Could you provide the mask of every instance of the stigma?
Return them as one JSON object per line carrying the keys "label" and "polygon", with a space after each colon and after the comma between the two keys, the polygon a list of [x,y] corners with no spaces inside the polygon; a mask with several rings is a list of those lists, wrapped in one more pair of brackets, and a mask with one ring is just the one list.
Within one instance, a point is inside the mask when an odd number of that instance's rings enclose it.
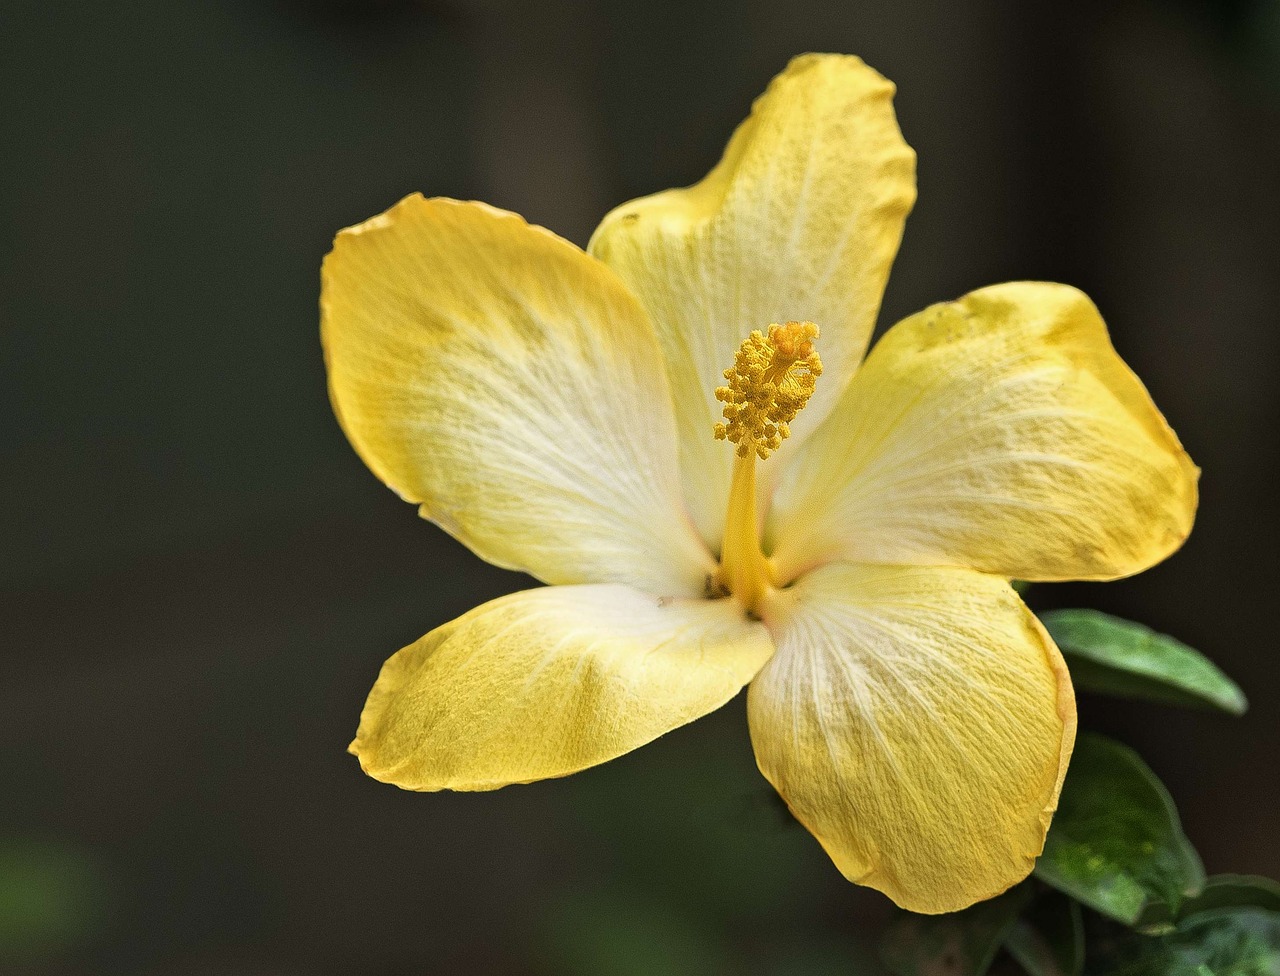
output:
{"label": "stigma", "polygon": [[754,452],[763,461],[790,435],[790,424],[811,396],[823,366],[813,344],[819,333],[818,326],[808,321],[769,325],[767,333],[753,330],[736,353],[733,365],[722,373],[728,384],[715,389],[715,398],[724,403],[723,422],[715,424],[714,434],[717,439],[726,439],[737,445],[737,456],[746,458]]}
{"label": "stigma", "polygon": [[753,331],[741,345],[730,368],[722,373],[728,384],[715,390],[716,399],[724,403],[724,422],[715,424],[714,437],[735,443],[737,456],[730,488],[719,571],[708,583],[709,592],[730,594],[740,602],[748,616],[761,620],[766,597],[777,587],[773,567],[762,551],[756,501],[756,461],[767,459],[790,434],[790,424],[811,397],[823,366],[813,345],[820,329],[810,321],[770,325],[767,332]]}

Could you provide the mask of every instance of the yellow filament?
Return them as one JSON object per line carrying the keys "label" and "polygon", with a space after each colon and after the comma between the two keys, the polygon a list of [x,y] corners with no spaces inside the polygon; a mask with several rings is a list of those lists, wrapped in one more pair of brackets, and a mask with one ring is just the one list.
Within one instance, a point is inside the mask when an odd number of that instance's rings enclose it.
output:
{"label": "yellow filament", "polygon": [[720,583],[755,614],[763,598],[775,584],[772,569],[760,546],[755,466],[758,459],[765,460],[791,434],[789,425],[812,394],[823,365],[812,345],[820,330],[811,322],[790,322],[770,325],[767,334],[754,330],[738,349],[733,366],[723,372],[728,384],[715,390],[716,398],[725,404],[723,411],[725,422],[715,424],[715,437],[738,445],[722,545]]}
{"label": "yellow filament", "polygon": [[736,597],[750,613],[756,614],[763,598],[774,585],[772,569],[760,546],[756,502],[756,454],[749,453],[736,458],[729,499],[725,530],[722,545],[720,580],[723,587]]}

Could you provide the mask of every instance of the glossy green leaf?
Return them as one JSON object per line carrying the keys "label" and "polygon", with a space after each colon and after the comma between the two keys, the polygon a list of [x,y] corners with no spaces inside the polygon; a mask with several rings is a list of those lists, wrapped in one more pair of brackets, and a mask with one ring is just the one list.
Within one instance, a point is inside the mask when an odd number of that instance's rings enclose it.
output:
{"label": "glossy green leaf", "polygon": [[1254,907],[1280,913],[1280,883],[1264,877],[1228,874],[1210,877],[1199,895],[1185,901],[1176,914],[1163,904],[1151,904],[1144,912],[1138,924],[1139,930],[1161,934],[1174,930],[1176,924],[1199,913],[1223,908]]}
{"label": "glossy green leaf", "polygon": [[1280,914],[1255,907],[1224,908],[1201,912],[1181,923],[1175,932],[1161,937],[1134,941],[1130,946],[1132,954],[1128,962],[1108,971],[1110,976],[1276,976],[1280,971]]}
{"label": "glossy green leaf", "polygon": [[1031,899],[1031,887],[1024,883],[995,898],[959,912],[937,915],[919,915],[904,913],[887,931],[881,946],[881,957],[887,969],[896,976],[982,976],[987,972],[1019,913]]}
{"label": "glossy green leaf", "polygon": [[1063,653],[1077,688],[1128,698],[1137,698],[1172,704],[1216,708],[1237,716],[1247,709],[1247,700],[1238,686],[1202,654],[1175,639],[1138,624],[1085,608],[1046,612],[1040,619]]}
{"label": "glossy green leaf", "polygon": [[1084,955],[1084,937],[1083,922],[1079,903],[1055,891],[1040,896],[1024,914],[1016,920],[1005,937],[1004,948],[1019,963],[1029,976],[1080,976]]}
{"label": "glossy green leaf", "polygon": [[1280,914],[1280,883],[1266,877],[1229,874],[1211,876],[1199,895],[1187,901],[1182,907],[1181,915],[1184,920],[1202,912],[1226,908],[1256,907]]}
{"label": "glossy green leaf", "polygon": [[1182,832],[1176,809],[1163,785],[1132,749],[1094,733],[1079,737],[1044,851],[1036,866],[1036,876],[1096,911],[1129,925],[1137,925],[1151,905],[1163,905],[1175,913],[1185,899],[1200,893],[1206,880],[1199,857]]}

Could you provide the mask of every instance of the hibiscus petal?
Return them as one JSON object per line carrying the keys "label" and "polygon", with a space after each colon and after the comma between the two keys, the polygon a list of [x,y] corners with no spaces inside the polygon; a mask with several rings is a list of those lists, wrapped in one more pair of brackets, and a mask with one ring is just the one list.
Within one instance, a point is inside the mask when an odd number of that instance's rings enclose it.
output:
{"label": "hibiscus petal", "polygon": [[351,750],[372,777],[412,790],[484,790],[573,773],[616,757],[725,704],[756,674],[773,650],[764,626],[748,619],[733,601],[657,599],[620,585],[550,587],[517,593],[492,601],[435,630],[387,660],[368,699]]}
{"label": "hibiscus petal", "polygon": [[1042,848],[1074,741],[1075,705],[1069,678],[1057,648],[1004,580],[962,569],[883,567],[838,563],[818,569],[776,597],[765,618],[779,649],[750,687],[748,705],[752,739],[760,769],[849,880],[879,889],[905,909],[928,913],[953,911],[998,894],[1027,876]]}
{"label": "hibiscus petal", "polygon": [[793,442],[801,440],[830,410],[861,359],[874,326],[884,285],[915,195],[914,154],[902,139],[892,108],[893,85],[855,57],[808,54],[795,59],[756,102],[749,118],[735,132],[720,163],[697,185],[632,201],[611,211],[597,230],[588,249],[618,271],[654,317],[666,357],[676,404],[686,498],[699,528],[713,549],[719,546],[734,455],[710,436],[722,408],[713,395],[740,344],[752,330],[792,320],[817,322],[825,372],[809,405],[792,426]]}
{"label": "hibiscus petal", "polygon": [[651,323],[632,295],[606,266],[549,232],[488,206],[412,195],[384,214],[339,234],[323,270],[322,328],[332,401],[344,429],[362,458],[385,483],[485,559],[553,583],[621,582],[666,594],[699,595],[715,563],[692,527],[679,495],[672,399]]}
{"label": "hibiscus petal", "polygon": [[1136,573],[1164,559],[1185,540],[1195,515],[1198,472],[1139,381],[1114,352],[1098,312],[1085,295],[1065,285],[1023,282],[986,287],[955,302],[936,305],[894,326],[876,346],[828,421],[795,456],[773,501],[767,541],[781,577],[793,578],[806,568],[835,558],[874,563],[956,565],[1026,580],[1109,579]]}

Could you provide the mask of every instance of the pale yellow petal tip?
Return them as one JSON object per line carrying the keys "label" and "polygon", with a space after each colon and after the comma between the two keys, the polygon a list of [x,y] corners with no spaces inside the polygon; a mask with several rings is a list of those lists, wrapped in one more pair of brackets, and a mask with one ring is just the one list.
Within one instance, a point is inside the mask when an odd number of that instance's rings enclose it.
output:
{"label": "pale yellow petal tip", "polygon": [[422,193],[414,192],[407,195],[385,211],[358,223],[339,230],[335,238],[358,235],[383,229],[390,226],[399,217],[414,209],[421,207],[426,204],[426,199]]}
{"label": "pale yellow petal tip", "polygon": [[408,224],[456,215],[455,220],[476,216],[504,221],[545,236],[576,251],[577,247],[546,227],[528,222],[521,214],[498,207],[483,201],[437,196],[428,197],[416,191],[407,195],[384,211],[356,224],[340,229],[335,236],[333,246],[322,262],[322,309],[324,304],[323,284],[327,283],[331,272],[330,265],[344,245],[357,243],[362,237],[393,229],[400,223]]}
{"label": "pale yellow petal tip", "polygon": [[907,883],[889,864],[877,863],[868,867],[865,862],[849,860],[838,841],[829,842],[806,825],[842,876],[851,883],[878,891],[900,908],[918,914],[930,915],[945,914],[964,910],[975,904],[995,898],[1026,879],[1032,872],[1043,845],[1034,852],[1025,852],[1016,858],[999,881],[989,885],[969,888],[927,888]]}
{"label": "pale yellow petal tip", "polygon": [[[352,238],[390,228],[401,220],[411,220],[429,216],[434,211],[438,212],[453,209],[464,209],[478,211],[490,217],[514,220],[522,224],[529,223],[520,214],[497,207],[482,201],[464,200],[442,196],[427,197],[418,190],[405,196],[384,211],[356,224],[340,229],[335,236],[335,246],[345,238]],[[552,233],[537,225],[527,225],[534,229]]]}
{"label": "pale yellow petal tip", "polygon": [[[423,770],[416,768],[402,756],[396,762],[396,757],[389,755],[381,734],[385,726],[385,713],[390,693],[379,694],[380,688],[375,685],[363,710],[356,735],[347,748],[347,752],[356,758],[363,774],[376,781],[410,792],[438,792],[445,790],[472,791],[498,788],[506,783],[498,783],[488,786],[459,785],[443,780],[436,782],[422,776]],[[375,695],[379,701],[374,704]]]}
{"label": "pale yellow petal tip", "polygon": [[[1008,863],[1008,869],[999,881],[989,885],[971,888],[923,888],[906,883],[888,865],[878,864],[868,869],[864,864],[851,863],[843,858],[837,844],[828,844],[819,836],[819,842],[844,878],[854,884],[874,889],[887,897],[899,908],[918,914],[932,915],[956,912],[996,897],[1023,881],[1030,875],[1043,848],[1043,838],[1037,850],[1022,853]],[[1044,820],[1044,829],[1047,834],[1048,819]]]}
{"label": "pale yellow petal tip", "polygon": [[[1164,453],[1168,481],[1165,501],[1153,497],[1151,520],[1157,531],[1153,533],[1150,549],[1104,580],[1125,578],[1144,571],[1172,556],[1182,548],[1193,529],[1198,507],[1200,469],[1188,454],[1178,435],[1154,401],[1144,382],[1119,356],[1111,342],[1110,332],[1097,306],[1086,293],[1070,285],[1040,282],[1012,283],[1029,289],[1052,290],[1063,307],[1063,317],[1069,319],[1073,313],[1085,318],[1097,332],[1101,375],[1107,375],[1113,392],[1126,407],[1133,418],[1148,431],[1154,452]],[[992,290],[1009,286],[992,286]]]}
{"label": "pale yellow petal tip", "polygon": [[1034,869],[1036,857],[1032,856],[1024,861],[1017,872],[1010,875],[1010,880],[997,886],[959,894],[952,892],[924,894],[902,889],[894,878],[885,874],[867,875],[860,879],[841,871],[848,881],[880,891],[901,909],[923,915],[937,915],[957,912],[997,897],[1026,879]]}
{"label": "pale yellow petal tip", "polygon": [[399,221],[416,219],[427,214],[434,207],[472,207],[483,208],[497,215],[518,216],[477,201],[463,201],[445,197],[427,197],[420,192],[416,191],[403,197],[384,211],[357,223],[340,229],[335,235],[333,248],[324,260],[326,264],[342,244],[349,241],[353,243],[359,237],[393,228]]}
{"label": "pale yellow petal tip", "polygon": [[432,784],[410,778],[394,766],[385,766],[378,761],[376,748],[367,742],[363,742],[359,733],[346,750],[358,760],[362,773],[375,781],[410,792],[439,792],[446,789],[462,791],[475,791],[485,789],[495,789],[505,784],[500,783],[485,787],[445,784]]}
{"label": "pale yellow petal tip", "polygon": [[882,74],[870,66],[860,56],[844,53],[822,52],[809,52],[792,57],[783,71],[772,80],[776,83],[778,80],[796,78],[814,70],[844,71],[861,74],[870,80],[877,82],[891,95],[896,91],[896,86]]}

